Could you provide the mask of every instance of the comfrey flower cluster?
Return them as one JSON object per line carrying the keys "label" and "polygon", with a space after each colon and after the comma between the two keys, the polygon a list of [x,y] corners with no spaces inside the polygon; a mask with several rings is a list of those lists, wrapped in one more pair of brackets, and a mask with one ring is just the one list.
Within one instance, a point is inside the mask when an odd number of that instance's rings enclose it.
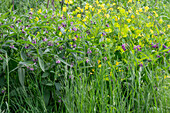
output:
{"label": "comfrey flower cluster", "polygon": [[123,50],[126,51],[125,44],[123,44],[122,47]]}
{"label": "comfrey flower cluster", "polygon": [[140,45],[134,46],[133,50],[134,49],[135,50],[141,51],[140,48],[141,50],[141,46]]}

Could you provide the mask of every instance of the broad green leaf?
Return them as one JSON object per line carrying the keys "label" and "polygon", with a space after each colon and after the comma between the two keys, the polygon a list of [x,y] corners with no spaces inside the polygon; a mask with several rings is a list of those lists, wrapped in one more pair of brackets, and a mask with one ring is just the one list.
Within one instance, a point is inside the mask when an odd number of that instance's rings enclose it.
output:
{"label": "broad green leaf", "polygon": [[18,71],[19,80],[21,85],[24,86],[25,74],[25,69],[19,68]]}
{"label": "broad green leaf", "polygon": [[44,65],[44,64],[43,60],[39,57],[38,56],[38,60],[40,67],[42,70],[43,71],[45,72]]}

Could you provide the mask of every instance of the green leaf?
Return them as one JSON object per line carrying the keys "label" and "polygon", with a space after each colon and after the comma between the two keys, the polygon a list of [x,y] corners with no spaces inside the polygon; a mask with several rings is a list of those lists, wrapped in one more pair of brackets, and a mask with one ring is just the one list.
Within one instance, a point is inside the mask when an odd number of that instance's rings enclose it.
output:
{"label": "green leaf", "polygon": [[38,56],[38,60],[40,67],[42,70],[43,71],[45,72],[44,65],[44,64],[43,60],[39,57]]}
{"label": "green leaf", "polygon": [[21,85],[24,86],[25,74],[25,69],[19,68],[18,71],[19,80]]}
{"label": "green leaf", "polygon": [[46,72],[44,74],[43,72],[42,78],[44,78],[48,76],[49,74],[50,73]]}
{"label": "green leaf", "polygon": [[48,105],[50,96],[50,91],[48,90],[44,90],[44,100],[46,107]]}
{"label": "green leaf", "polygon": [[21,57],[25,62],[27,58],[27,57],[24,51],[22,49],[21,53]]}

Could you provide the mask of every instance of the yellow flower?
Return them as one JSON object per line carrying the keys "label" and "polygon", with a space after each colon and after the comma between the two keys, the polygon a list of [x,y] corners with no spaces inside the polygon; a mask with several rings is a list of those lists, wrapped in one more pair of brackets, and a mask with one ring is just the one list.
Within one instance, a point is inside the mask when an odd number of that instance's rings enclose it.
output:
{"label": "yellow flower", "polygon": [[163,20],[161,19],[160,18],[159,23],[162,24]]}
{"label": "yellow flower", "polygon": [[69,0],[68,4],[73,4],[73,1],[71,0]]}
{"label": "yellow flower", "polygon": [[115,17],[115,21],[118,21],[118,19],[119,18]]}
{"label": "yellow flower", "polygon": [[59,36],[63,35],[62,34],[62,32],[59,32]]}
{"label": "yellow flower", "polygon": [[101,64],[97,66],[99,67],[97,68],[101,68]]}
{"label": "yellow flower", "polygon": [[131,15],[132,20],[134,18],[136,17],[133,15]]}
{"label": "yellow flower", "polygon": [[89,7],[86,3],[85,10],[88,10],[88,6]]}
{"label": "yellow flower", "polygon": [[108,18],[111,16],[108,14],[105,15],[107,19]]}
{"label": "yellow flower", "polygon": [[99,1],[98,0],[94,1],[97,3],[95,4],[99,4]]}
{"label": "yellow flower", "polygon": [[113,6],[117,4],[115,3],[112,4]]}
{"label": "yellow flower", "polygon": [[128,3],[132,3],[132,0],[128,0]]}
{"label": "yellow flower", "polygon": [[78,14],[77,17],[80,18],[81,18],[81,14]]}
{"label": "yellow flower", "polygon": [[36,16],[35,21],[39,21],[39,18],[37,17]]}
{"label": "yellow flower", "polygon": [[33,11],[33,8],[30,8],[31,12]]}
{"label": "yellow flower", "polygon": [[116,66],[119,65],[119,62],[116,61]]}
{"label": "yellow flower", "polygon": [[111,11],[113,11],[113,8],[108,9]]}
{"label": "yellow flower", "polygon": [[148,16],[148,20],[149,19],[152,17]]}
{"label": "yellow flower", "polygon": [[67,8],[68,7],[63,7],[63,11],[66,12]]}
{"label": "yellow flower", "polygon": [[151,29],[150,30],[150,31],[153,35],[153,30]]}
{"label": "yellow flower", "polygon": [[143,12],[142,8],[139,8],[139,12]]}
{"label": "yellow flower", "polygon": [[98,12],[98,14],[102,11],[99,9]]}
{"label": "yellow flower", "polygon": [[169,29],[170,27],[170,25],[166,25],[168,26]]}
{"label": "yellow flower", "polygon": [[84,22],[88,20],[86,19],[85,17],[82,21]]}
{"label": "yellow flower", "polygon": [[136,14],[139,15],[139,11],[137,10],[136,9]]}
{"label": "yellow flower", "polygon": [[66,5],[68,2],[68,0],[65,0]]}
{"label": "yellow flower", "polygon": [[92,69],[93,72],[96,70]]}
{"label": "yellow flower", "polygon": [[102,61],[98,60],[98,64]]}
{"label": "yellow flower", "polygon": [[149,7],[147,6],[144,8],[145,10],[146,13],[149,9]]}
{"label": "yellow flower", "polygon": [[42,13],[42,10],[40,8],[37,13]]}
{"label": "yellow flower", "polygon": [[130,23],[131,21],[131,19],[127,19],[127,22]]}

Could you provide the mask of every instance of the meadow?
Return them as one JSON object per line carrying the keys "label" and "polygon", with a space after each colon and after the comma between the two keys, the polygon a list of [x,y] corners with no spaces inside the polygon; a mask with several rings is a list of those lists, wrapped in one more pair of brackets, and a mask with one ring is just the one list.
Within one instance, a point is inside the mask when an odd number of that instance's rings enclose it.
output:
{"label": "meadow", "polygon": [[170,20],[170,4],[169,0],[1,0],[0,3],[0,113],[169,113],[170,111]]}

